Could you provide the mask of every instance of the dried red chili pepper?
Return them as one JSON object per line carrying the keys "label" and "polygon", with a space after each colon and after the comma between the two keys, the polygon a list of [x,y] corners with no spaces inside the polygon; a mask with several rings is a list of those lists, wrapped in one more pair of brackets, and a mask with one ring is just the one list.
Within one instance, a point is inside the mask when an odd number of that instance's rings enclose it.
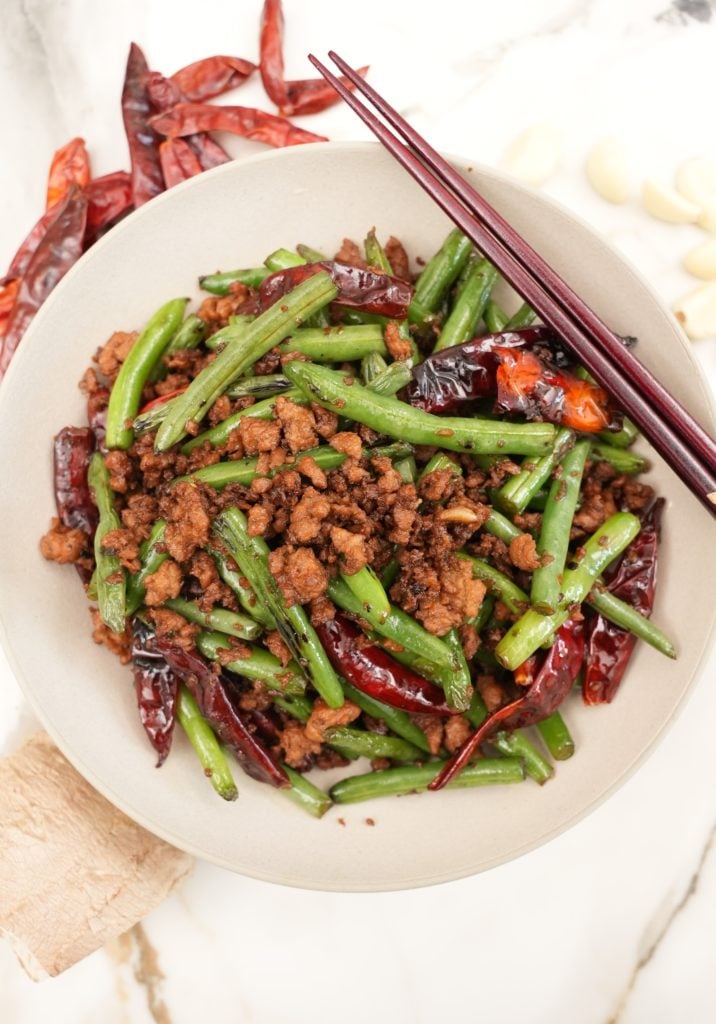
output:
{"label": "dried red chili pepper", "polygon": [[290,783],[286,773],[273,759],[268,751],[249,729],[239,709],[232,702],[228,694],[232,684],[230,679],[222,673],[214,673],[209,663],[195,651],[186,651],[166,639],[158,639],[157,646],[174,672],[183,680],[195,698],[201,712],[217,733],[221,741],[231,749],[248,775],[260,781],[278,787],[288,787]]}
{"label": "dried red chili pepper", "polygon": [[209,104],[181,103],[171,109],[152,118],[150,123],[154,130],[169,137],[185,136],[208,131],[226,131],[250,139],[279,147],[315,142],[327,141],[326,137],[301,129],[282,117],[253,108],[238,106],[216,106]]}
{"label": "dried red chili pepper", "polygon": [[159,138],[148,122],[153,112],[148,90],[149,69],[143,51],[133,42],[130,47],[122,95],[122,109],[124,125],[130,153],[133,202],[138,207],[165,190],[158,152]]}
{"label": "dried red chili pepper", "polygon": [[581,379],[568,371],[557,368],[533,352],[511,348],[497,348],[496,352],[499,362],[497,373],[497,397],[495,408],[498,412],[519,413],[530,420],[546,420],[582,432],[596,432],[620,428],[620,418],[612,407],[607,394],[601,387],[591,381]]}
{"label": "dried red chili pepper", "polygon": [[87,222],[84,243],[85,249],[90,247],[108,228],[112,226],[122,217],[133,209],[133,199],[131,177],[126,171],[115,171],[91,180],[83,189],[88,201]]}
{"label": "dried red chili pepper", "polygon": [[92,498],[87,479],[87,472],[90,459],[95,449],[95,435],[89,427],[69,427],[64,428],[55,436],[53,444],[53,472],[55,499],[58,516],[63,526],[72,529],[80,529],[92,537],[96,529],[98,518],[97,508]]}
{"label": "dried red chili pepper", "polygon": [[160,161],[166,187],[170,188],[203,172],[203,167],[196,154],[188,142],[180,138],[166,139],[159,146]]}
{"label": "dried red chili pepper", "polygon": [[[616,569],[607,581],[606,589],[615,596],[628,603],[644,616],[649,617],[653,608],[657,576],[658,550],[661,528],[661,518],[665,502],[661,498],[656,500],[648,511],[642,517],[642,529],[621,558]],[[585,703],[591,705],[611,702],[616,694],[637,641],[634,635],[599,615],[593,615],[589,621],[585,672],[583,684],[583,698]]]}
{"label": "dried red chili pepper", "polygon": [[132,659],[137,702],[141,722],[149,739],[158,755],[157,767],[161,766],[170,752],[176,718],[179,680],[158,648],[155,631],[140,618],[135,617],[132,622]]}
{"label": "dried red chili pepper", "polygon": [[408,668],[398,663],[381,648],[373,644],[363,645],[366,638],[359,628],[344,616],[338,615],[334,618],[316,627],[319,638],[331,662],[338,673],[359,690],[388,705],[410,712],[449,716],[457,713],[447,705],[443,691]]}
{"label": "dried red chili pepper", "polygon": [[[162,113],[185,101],[185,97],[177,83],[157,72],[150,72],[147,85],[149,97],[157,113]],[[201,169],[207,170],[227,162],[231,159],[228,153],[206,133],[200,133],[187,137],[187,141],[195,152],[201,164]]]}
{"label": "dried red chili pepper", "polygon": [[[305,79],[301,80],[290,80],[285,83],[287,96],[286,101],[279,106],[279,112],[284,116],[294,116],[318,113],[339,102],[341,98],[334,88],[323,79]],[[341,83],[350,90],[354,90],[355,85],[343,76],[339,76]],[[364,78],[367,74],[370,66],[364,66],[356,70],[357,74]]]}
{"label": "dried red chili pepper", "polygon": [[212,56],[195,62],[184,67],[171,76],[171,80],[182,93],[185,100],[193,102],[203,102],[239,86],[251,76],[256,69],[256,65],[245,59],[228,56]]}
{"label": "dried red chili pepper", "polygon": [[59,204],[55,218],[35,250],[23,276],[7,325],[0,352],[0,379],[3,375],[24,333],[39,308],[56,285],[81,255],[87,215],[87,199],[74,184],[65,199]]}
{"label": "dried red chili pepper", "polygon": [[87,398],[87,418],[89,426],[95,437],[97,449],[106,452],[105,440],[106,434],[106,419],[110,393],[108,388],[98,388],[97,390],[89,394]]}
{"label": "dried red chili pepper", "polygon": [[19,279],[15,279],[0,287],[0,342],[5,335],[7,326],[21,283]]}
{"label": "dried red chili pepper", "polygon": [[176,389],[159,396],[145,404],[139,411],[138,415],[140,416],[149,411],[164,404],[186,391],[188,385]]}
{"label": "dried red chili pepper", "polygon": [[46,210],[50,209],[58,202],[65,197],[73,183],[83,188],[89,182],[91,175],[89,157],[83,139],[78,137],[71,140],[54,154],[51,164],[48,181],[46,203]]}
{"label": "dried red chili pepper", "polygon": [[403,397],[413,405],[430,413],[451,412],[459,408],[462,403],[494,395],[496,388],[496,375],[499,364],[496,349],[519,349],[553,345],[557,337],[549,327],[536,326],[519,330],[486,335],[456,346],[441,350],[429,356],[413,370],[413,379],[404,390]]}
{"label": "dried red chili pepper", "polygon": [[513,679],[516,684],[523,687],[528,687],[532,685],[538,670],[540,658],[534,653],[513,671]]}
{"label": "dried red chili pepper", "polygon": [[284,75],[283,44],[284,21],[281,0],[265,0],[262,11],[260,31],[260,62],[259,67],[264,89],[271,100],[281,109],[288,100],[288,93]]}
{"label": "dried red chili pepper", "polygon": [[27,268],[34,253],[51,225],[56,219],[61,208],[61,204],[43,213],[41,218],[37,221],[16,252],[8,269],[5,276],[0,280],[0,287],[22,276]]}
{"label": "dried red chili pepper", "polygon": [[556,711],[569,694],[577,678],[584,660],[584,628],[582,620],[570,619],[557,630],[554,642],[547,654],[542,666],[524,695],[500,708],[488,716],[453,755],[429,786],[430,791],[443,788],[466,766],[482,744],[498,727],[509,731],[533,725],[547,718]]}
{"label": "dried red chili pepper", "polygon": [[259,307],[262,312],[303,281],[325,269],[329,272],[338,291],[335,302],[339,305],[400,320],[405,319],[413,293],[412,287],[401,279],[367,269],[363,269],[328,260],[276,271],[262,282],[259,292]]}

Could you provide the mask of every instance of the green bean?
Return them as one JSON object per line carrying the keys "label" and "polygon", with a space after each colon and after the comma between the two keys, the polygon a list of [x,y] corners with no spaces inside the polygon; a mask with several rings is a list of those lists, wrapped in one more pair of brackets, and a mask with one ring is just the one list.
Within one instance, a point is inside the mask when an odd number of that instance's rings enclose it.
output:
{"label": "green bean", "polygon": [[[337,782],[329,791],[334,802],[342,804],[351,803],[388,796],[401,795],[425,790],[447,762],[437,761],[425,765],[397,767],[350,777]],[[450,782],[446,788],[464,788],[484,785],[507,784],[521,782],[524,778],[524,769],[520,760],[511,758],[483,758],[463,769],[457,777]]]}
{"label": "green bean", "polygon": [[419,480],[423,480],[427,476],[434,472],[438,471],[449,470],[458,476],[462,476],[463,472],[462,467],[446,454],[441,452],[437,452],[429,460],[420,473]]}
{"label": "green bean", "polygon": [[285,764],[281,764],[291,783],[291,787],[283,791],[295,803],[314,817],[321,818],[332,804],[331,798],[301,774]]}
{"label": "green bean", "polygon": [[404,739],[359,729],[346,727],[332,727],[324,731],[324,741],[345,755],[372,758],[388,758],[401,761],[412,761],[423,758],[421,750]]}
{"label": "green bean", "polygon": [[87,585],[85,593],[89,601],[96,602],[98,597],[97,584],[97,572],[96,567]]}
{"label": "green bean", "polygon": [[628,546],[640,530],[640,521],[636,516],[625,512],[619,512],[610,517],[589,539],[579,550],[575,567],[565,570],[562,581],[562,595],[559,608],[551,615],[544,615],[531,608],[513,625],[500,641],[495,650],[496,657],[504,667],[513,670],[527,658],[561,626],[569,616],[570,607],[585,600],[595,581],[606,567]]}
{"label": "green bean", "polygon": [[381,582],[386,591],[390,589],[399,574],[400,570],[399,564],[395,558],[392,558],[383,569],[380,574]]}
{"label": "green bean", "polygon": [[146,583],[147,577],[155,573],[168,557],[168,553],[163,549],[166,524],[165,520],[158,520],[154,525],[149,536],[140,547],[140,553],[141,565],[139,570],[130,576],[127,582],[126,597],[126,615],[132,615],[143,604],[146,591]]}
{"label": "green bean", "polygon": [[487,593],[484,597],[477,615],[473,623],[476,630],[479,634],[489,621],[494,610],[495,598],[492,594]]}
{"label": "green bean", "polygon": [[539,490],[530,500],[527,507],[531,511],[544,511],[546,505],[548,494],[548,489],[545,487]]}
{"label": "green bean", "polygon": [[[262,647],[250,645],[250,652],[244,657],[236,657],[233,661],[224,662],[224,666],[232,672],[245,678],[262,681],[270,692],[289,697],[301,696],[305,690],[305,680],[298,665],[294,661],[285,666],[273,655]],[[203,655],[213,661],[221,661],[221,651],[230,650],[231,645],[225,634],[218,632],[201,632],[196,639],[197,647]]]}
{"label": "green bean", "polygon": [[193,748],[206,775],[217,793],[225,800],[232,801],[237,799],[238,791],[226,758],[218,741],[211,728],[201,714],[194,698],[184,684],[180,685],[177,704],[177,719],[184,730]]}
{"label": "green bean", "polygon": [[409,311],[409,321],[421,325],[436,313],[445,294],[462,270],[472,250],[472,242],[458,229],[454,229],[447,237],[442,246],[424,268],[418,279]]}
{"label": "green bean", "polygon": [[560,459],[574,443],[575,433],[567,428],[560,428],[553,440],[552,451],[535,462],[527,462],[520,473],[510,478],[495,494],[495,500],[504,510],[512,514],[522,514],[530,501],[550,477]]}
{"label": "green bean", "polygon": [[259,399],[267,398],[273,395],[283,393],[291,389],[291,382],[282,374],[267,375],[242,378],[235,382],[226,392],[229,398],[252,397]]}
{"label": "green bean", "polygon": [[435,346],[434,351],[461,344],[473,337],[483,315],[485,308],[498,277],[497,271],[488,260],[478,259],[473,263],[446,321],[441,330]]}
{"label": "green bean", "polygon": [[412,377],[412,371],[405,361],[395,361],[386,367],[386,369],[374,377],[366,387],[375,394],[390,396],[395,394],[408,384]]}
{"label": "green bean", "polygon": [[598,435],[600,439],[607,444],[621,448],[629,448],[639,436],[639,431],[635,424],[629,418],[624,417],[621,430],[614,432],[603,432]]}
{"label": "green bean", "polygon": [[352,575],[341,572],[341,578],[351,591],[356,600],[360,602],[364,615],[374,617],[383,623],[390,613],[391,608],[389,600],[381,582],[370,565],[366,565]]}
{"label": "green bean", "polygon": [[590,458],[595,460],[609,462],[619,474],[636,475],[647,471],[651,467],[647,459],[623,447],[618,447],[602,443],[594,443],[591,448]]}
{"label": "green bean", "polygon": [[527,303],[523,303],[514,314],[510,317],[505,325],[504,329],[508,331],[517,330],[529,326],[536,319],[536,313]]}
{"label": "green bean", "polygon": [[497,537],[505,543],[509,545],[511,541],[522,535],[523,532],[517,527],[505,516],[496,509],[490,508],[489,516],[483,525],[483,529],[487,532]]}
{"label": "green bean", "polygon": [[382,720],[391,731],[425,753],[429,753],[430,749],[426,736],[422,729],[417,726],[406,712],[392,707],[381,702],[357,689],[341,678],[340,682],[346,697],[359,707],[365,713],[373,718]]}
{"label": "green bean", "polygon": [[207,323],[195,314],[190,314],[178,328],[150,375],[149,380],[154,382],[164,377],[167,371],[166,361],[168,356],[176,351],[194,349],[204,340],[208,327]]}
{"label": "green bean", "polygon": [[367,354],[361,361],[361,378],[365,386],[369,385],[372,381],[375,378],[386,369],[388,365],[383,357],[378,352],[373,352]]}
{"label": "green bean", "polygon": [[293,717],[305,724],[308,720],[313,710],[313,704],[309,697],[305,694],[280,697],[272,694],[271,698],[274,705],[280,708]]}
{"label": "green bean", "polygon": [[307,263],[321,262],[329,258],[324,254],[314,248],[304,244],[300,244],[296,247],[299,255],[302,256]]}
{"label": "green bean", "polygon": [[441,681],[448,706],[458,711],[466,711],[469,707],[473,693],[470,672],[457,629],[453,627],[443,638],[445,643],[455,656],[457,665],[455,670],[446,671],[441,673]]}
{"label": "green bean", "polygon": [[377,353],[385,357],[387,353],[382,327],[372,325],[361,325],[359,326],[338,326],[322,328],[304,328],[293,331],[290,337],[279,346],[282,353],[297,352],[308,357],[315,362],[340,363],[361,359],[370,353]]}
{"label": "green bean", "polygon": [[509,319],[507,314],[494,300],[490,299],[487,304],[485,309],[484,316],[485,324],[489,333],[501,333],[504,329]]}
{"label": "green bean", "polygon": [[271,306],[246,327],[228,327],[219,332],[227,339],[239,331],[246,332],[241,344],[226,346],[212,363],[206,366],[183,393],[157,432],[155,446],[156,451],[165,451],[185,435],[187,421],[200,422],[218,397],[250,366],[283,340],[302,321],[336,297],[337,290],[328,273],[323,270],[303,282]]}
{"label": "green bean", "polygon": [[214,521],[214,528],[236,561],[257,596],[259,603],[271,613],[282,638],[320,695],[330,707],[340,707],[343,702],[343,693],[334,671],[302,606],[298,603],[287,607],[277,582],[268,567],[269,548],[262,537],[249,537],[245,515],[238,508],[229,508],[220,513]]}
{"label": "green bean", "polygon": [[255,318],[251,317],[231,317],[227,327],[215,333],[206,339],[205,347],[211,351],[222,352],[229,344],[236,345],[242,342],[246,336],[248,325],[253,322]]}
{"label": "green bean", "polygon": [[263,631],[261,625],[248,617],[220,607],[214,607],[207,612],[203,611],[197,603],[178,598],[165,601],[164,606],[176,612],[189,621],[199,625],[208,630],[212,630],[241,639],[248,640],[256,639]]}
{"label": "green bean", "polygon": [[128,425],[136,416],[140,405],[142,390],[178,328],[188,299],[173,299],[160,308],[151,318],[131,348],[119,371],[111,390],[107,412],[106,427],[106,446],[111,449],[128,449],[133,441],[133,429]]}
{"label": "green bean", "polygon": [[102,549],[103,541],[108,532],[121,528],[121,523],[115,508],[113,493],[110,486],[110,477],[101,453],[95,452],[90,461],[88,471],[88,484],[98,511],[99,519],[94,538],[94,552],[96,564],[96,582],[99,613],[104,623],[114,632],[120,634],[124,632],[126,611],[126,574],[118,557]]}
{"label": "green bean", "polygon": [[188,481],[200,481],[220,491],[231,483],[237,483],[248,486],[257,475],[258,458],[245,458],[226,462],[220,462],[203,467],[186,476],[175,478],[173,484]]}
{"label": "green bean", "polygon": [[[240,410],[210,429],[196,436],[182,446],[181,450],[183,454],[188,454],[194,449],[202,446],[207,442],[213,447],[217,447],[226,443],[230,435],[239,425],[242,419],[246,418],[268,420],[273,418],[276,401],[280,395],[274,395],[244,409]],[[288,391],[284,391],[282,397],[290,398],[302,405],[305,401],[302,392],[293,386]]]}
{"label": "green bean", "polygon": [[471,562],[474,577],[481,580],[487,587],[488,591],[504,604],[514,614],[521,614],[530,604],[528,595],[506,575],[483,560],[468,555],[464,552],[458,552],[458,557]]}
{"label": "green bean", "polygon": [[551,756],[556,760],[567,760],[574,754],[574,742],[566,724],[558,710],[545,719],[537,724],[537,729]]}
{"label": "green bean", "polygon": [[282,270],[303,265],[307,262],[303,257],[285,248],[279,248],[269,255],[264,262],[266,267],[273,273]]}
{"label": "green bean", "polygon": [[549,614],[555,611],[560,599],[561,581],[567,556],[573,519],[579,497],[584,467],[590,451],[590,441],[579,441],[560,461],[561,472],[552,481],[542,521],[537,550],[541,563],[533,572],[531,588],[531,603],[538,611]]}
{"label": "green bean", "polygon": [[[523,731],[509,732],[501,731],[490,738],[490,743],[504,756],[520,758],[524,763],[526,773],[535,781],[542,785],[553,775],[554,771],[552,767]],[[475,692],[469,709],[465,715],[476,730],[487,717],[487,709],[482,698],[479,693]]]}
{"label": "green bean", "polygon": [[364,241],[364,245],[365,257],[367,265],[375,270],[389,275],[393,275],[393,270],[383,247],[376,236],[375,230],[373,227],[368,233]]}
{"label": "green bean", "polygon": [[587,601],[594,609],[614,623],[629,631],[668,657],[676,659],[676,651],[673,643],[661,630],[632,606],[601,587],[598,582],[590,591]]}
{"label": "green bean", "polygon": [[143,412],[139,413],[132,423],[132,428],[135,437],[156,430],[169,413],[172,404],[176,399],[172,398]]}
{"label": "green bean", "polygon": [[522,424],[465,418],[437,416],[412,407],[394,398],[376,394],[356,381],[348,385],[344,374],[296,360],[286,365],[285,373],[304,393],[309,400],[314,400],[323,406],[380,432],[412,443],[430,445],[461,452],[483,452],[518,453],[536,455],[549,450],[554,441],[555,427],[546,423],[530,423]]}
{"label": "green bean", "polygon": [[272,630],[276,628],[275,622],[272,615],[260,605],[254,593],[242,573],[230,565],[228,556],[220,550],[210,545],[206,548],[216,564],[217,570],[223,582],[233,591],[242,607],[252,618],[258,621],[266,628]]}
{"label": "green bean", "polygon": [[404,483],[415,483],[417,476],[417,465],[414,457],[411,455],[402,460],[396,461],[393,466],[399,474]]}
{"label": "green bean", "polygon": [[231,285],[238,282],[257,289],[269,274],[267,267],[257,267],[223,272],[199,277],[199,285],[201,289],[216,295],[229,295]]}

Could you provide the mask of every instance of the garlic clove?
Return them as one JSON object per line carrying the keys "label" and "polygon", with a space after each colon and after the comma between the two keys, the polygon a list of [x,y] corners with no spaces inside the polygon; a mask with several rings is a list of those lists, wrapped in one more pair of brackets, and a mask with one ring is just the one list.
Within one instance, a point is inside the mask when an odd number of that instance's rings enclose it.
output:
{"label": "garlic clove", "polygon": [[629,194],[629,185],[626,152],[621,140],[611,137],[598,142],[588,154],[585,167],[588,180],[596,192],[609,202],[620,204],[626,202]]}
{"label": "garlic clove", "polygon": [[716,281],[712,281],[699,287],[680,299],[673,307],[673,312],[689,338],[693,340],[699,340],[716,335]]}
{"label": "garlic clove", "polygon": [[711,280],[716,279],[716,238],[712,238],[694,248],[684,257],[683,266],[691,275],[704,280]]}
{"label": "garlic clove", "polygon": [[523,131],[507,148],[500,163],[501,168],[507,171],[525,183],[535,186],[543,185],[555,172],[559,163],[561,151],[559,136],[555,129],[548,124],[536,124]]}
{"label": "garlic clove", "polygon": [[681,164],[676,173],[676,188],[689,201],[699,206],[716,203],[716,165],[704,158],[692,158]]}
{"label": "garlic clove", "polygon": [[698,224],[708,232],[716,232],[716,193],[712,197],[701,204],[701,211],[698,220]]}
{"label": "garlic clove", "polygon": [[697,221],[701,211],[699,206],[686,199],[677,191],[651,178],[647,178],[643,183],[642,192],[642,200],[644,208],[654,217],[669,223],[693,223]]}

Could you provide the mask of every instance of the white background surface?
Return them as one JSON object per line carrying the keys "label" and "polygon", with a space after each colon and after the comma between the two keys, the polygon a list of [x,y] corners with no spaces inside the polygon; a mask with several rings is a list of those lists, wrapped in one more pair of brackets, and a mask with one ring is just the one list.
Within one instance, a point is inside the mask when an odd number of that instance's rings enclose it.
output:
{"label": "white background surface", "polygon": [[[188,1024],[211,1017],[215,1024],[274,1024],[333,1021],[420,1024],[454,1017],[500,1024],[608,1024],[711,1024],[716,1018],[716,809],[712,760],[716,657],[712,654],[689,705],[648,764],[605,806],[560,839],[516,862],[475,878],[418,892],[343,896],[280,889],[199,864],[192,879],[121,945],[97,953],[55,981],[36,986],[25,978],[6,945],[0,945],[0,1020],[9,1024]],[[564,152],[560,170],[545,188],[601,230],[645,272],[668,304],[695,284],[679,268],[680,257],[703,236],[698,229],[658,224],[641,211],[635,195],[645,172],[668,179],[681,159],[716,149],[711,110],[715,78],[716,16],[707,0],[589,0],[443,1],[430,7],[399,0],[342,5],[323,0],[286,0],[288,76],[309,75],[303,54],[334,46],[355,63],[371,62],[371,79],[437,146],[495,164],[513,136],[534,121],[550,120],[562,134]],[[6,262],[43,207],[46,165],[53,150],[78,133],[86,138],[97,175],[128,164],[118,104],[126,52],[132,38],[143,46],[152,66],[166,73],[211,52],[256,58],[260,0],[207,0],[201,5],[153,0],[4,0],[0,44],[0,85],[3,101],[3,158],[0,162],[0,266]],[[581,171],[588,146],[605,134],[619,133],[631,147],[635,197],[626,207],[611,207],[592,193]],[[0,751],[9,751],[33,725],[16,684],[0,654]],[[301,123],[338,140],[368,137],[348,109],[335,109]],[[147,985],[134,978],[144,937],[155,948],[162,977]],[[716,383],[716,341],[694,347],[712,386]],[[257,79],[237,92],[235,101],[269,108]]]}

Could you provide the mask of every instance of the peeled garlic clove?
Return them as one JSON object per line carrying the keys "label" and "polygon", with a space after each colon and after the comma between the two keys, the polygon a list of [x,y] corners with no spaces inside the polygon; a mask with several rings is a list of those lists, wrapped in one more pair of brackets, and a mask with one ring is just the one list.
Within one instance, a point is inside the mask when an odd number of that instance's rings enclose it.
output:
{"label": "peeled garlic clove", "polygon": [[648,178],[644,181],[642,191],[642,201],[645,208],[652,216],[663,221],[671,223],[691,223],[696,222],[701,211],[699,206],[687,200],[675,190],[652,179]]}
{"label": "peeled garlic clove", "polygon": [[587,157],[586,166],[586,173],[591,185],[600,196],[612,203],[620,204],[628,200],[629,186],[626,153],[623,145],[618,138],[606,138],[594,146]]}
{"label": "peeled garlic clove", "polygon": [[500,166],[523,182],[535,186],[543,185],[556,170],[559,162],[561,149],[559,137],[554,128],[547,124],[537,124],[526,129],[508,146],[503,156]]}
{"label": "peeled garlic clove", "polygon": [[698,278],[705,280],[716,279],[716,238],[707,241],[695,247],[684,257],[683,266],[689,273]]}
{"label": "peeled garlic clove", "polygon": [[693,340],[698,340],[716,335],[716,281],[712,281],[699,287],[678,301],[673,307],[673,312],[689,338]]}
{"label": "peeled garlic clove", "polygon": [[698,220],[698,224],[707,231],[712,232],[716,232],[716,194],[701,205],[701,211]]}
{"label": "peeled garlic clove", "polygon": [[681,164],[676,173],[676,186],[679,192],[687,199],[698,206],[705,206],[716,202],[716,165],[704,158],[692,158]]}

